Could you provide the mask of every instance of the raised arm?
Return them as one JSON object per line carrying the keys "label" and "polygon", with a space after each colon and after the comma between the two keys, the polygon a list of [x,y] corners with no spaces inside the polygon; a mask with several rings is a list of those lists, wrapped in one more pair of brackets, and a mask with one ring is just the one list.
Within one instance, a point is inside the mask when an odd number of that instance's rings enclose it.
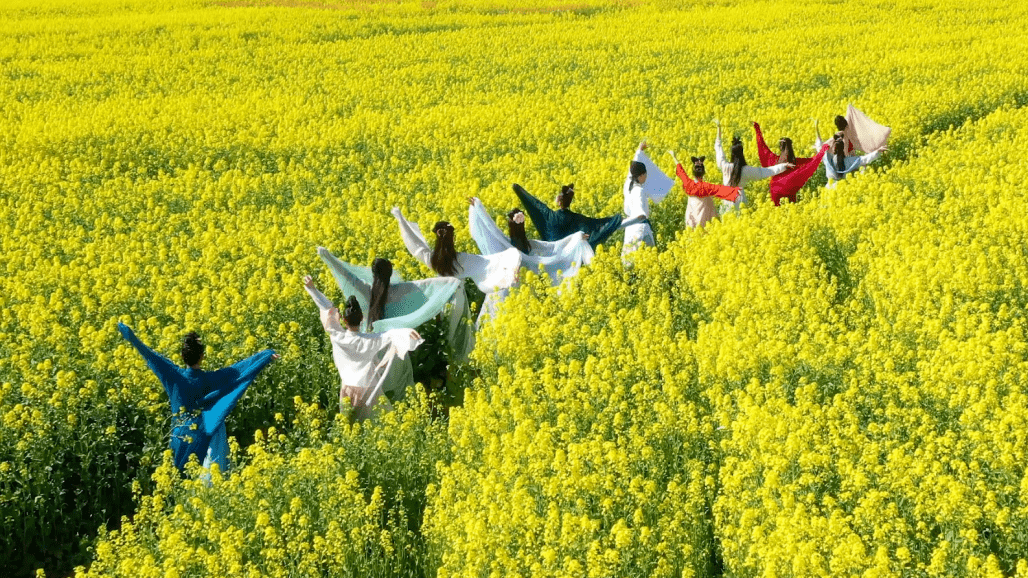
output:
{"label": "raised arm", "polygon": [[722,130],[719,122],[715,121],[717,128],[717,132],[714,145],[716,162],[718,167],[723,173],[727,174],[731,169],[730,165],[725,156],[723,148],[722,135]]}
{"label": "raised arm", "polygon": [[366,312],[367,304],[370,300],[371,286],[369,282],[357,273],[371,274],[369,270],[351,265],[340,260],[324,247],[318,247],[317,251],[319,256],[328,267],[344,296],[356,296]]}
{"label": "raised arm", "polygon": [[469,210],[469,225],[470,233],[480,250],[480,254],[487,255],[501,252],[513,246],[496,224],[489,216],[482,202],[478,198],[473,198]]}
{"label": "raised arm", "polygon": [[147,365],[158,378],[167,391],[169,390],[170,382],[174,375],[177,375],[177,366],[169,360],[151,349],[139,340],[131,329],[123,323],[118,323],[118,329],[121,334],[137,351],[144,359]]}
{"label": "raised arm", "polygon": [[405,219],[398,207],[394,207],[391,212],[397,220],[400,228],[400,232],[405,245],[408,250],[418,261],[431,268],[431,262],[432,250],[419,229],[414,225]]}
{"label": "raised arm", "polygon": [[273,350],[268,349],[263,351],[223,369],[208,374],[210,390],[204,398],[203,425],[207,434],[211,435],[224,423],[225,419],[260,372],[277,357]]}
{"label": "raised arm", "polygon": [[757,143],[758,155],[762,166],[770,166],[776,163],[778,157],[770,150],[765,141],[759,124],[755,122],[753,124]]}
{"label": "raised arm", "polygon": [[815,151],[819,150],[824,144],[821,137],[819,131],[818,122],[815,118],[814,124],[815,134],[816,138],[814,147]]}
{"label": "raised arm", "polygon": [[518,197],[529,217],[532,221],[543,240],[548,241],[553,241],[553,238],[548,238],[550,229],[550,224],[554,211],[548,207],[540,200],[530,194],[518,184],[512,184],[513,190]]}
{"label": "raised arm", "polygon": [[317,305],[320,311],[326,311],[334,307],[334,305],[314,284],[313,279],[309,276],[304,277],[304,285],[305,289]]}

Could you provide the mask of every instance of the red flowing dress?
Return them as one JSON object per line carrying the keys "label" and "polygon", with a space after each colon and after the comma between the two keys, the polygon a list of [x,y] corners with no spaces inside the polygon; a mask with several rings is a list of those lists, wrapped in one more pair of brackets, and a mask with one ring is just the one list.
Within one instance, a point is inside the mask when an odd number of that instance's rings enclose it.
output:
{"label": "red flowing dress", "polygon": [[[825,144],[814,158],[796,158],[794,162],[795,167],[775,176],[771,177],[769,187],[771,198],[775,205],[779,207],[781,199],[786,198],[791,202],[796,203],[796,194],[812,176],[819,166],[830,145]],[[771,151],[764,140],[759,124],[754,122],[759,158],[762,166],[769,167],[779,163],[778,155]]]}

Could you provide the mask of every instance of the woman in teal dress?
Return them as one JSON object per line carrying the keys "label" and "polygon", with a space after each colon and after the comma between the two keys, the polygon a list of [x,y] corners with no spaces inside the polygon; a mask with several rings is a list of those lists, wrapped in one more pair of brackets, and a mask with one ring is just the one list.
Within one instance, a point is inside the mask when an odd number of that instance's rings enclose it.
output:
{"label": "woman in teal dress", "polygon": [[197,333],[190,333],[185,339],[181,353],[185,367],[179,367],[141,342],[127,325],[119,322],[118,327],[123,337],[137,350],[165,388],[172,411],[172,424],[170,440],[175,466],[182,471],[191,455],[196,455],[206,468],[215,462],[223,473],[228,469],[228,447],[225,419],[260,372],[273,360],[280,357],[272,350],[265,350],[228,367],[210,372],[200,369],[206,350]]}

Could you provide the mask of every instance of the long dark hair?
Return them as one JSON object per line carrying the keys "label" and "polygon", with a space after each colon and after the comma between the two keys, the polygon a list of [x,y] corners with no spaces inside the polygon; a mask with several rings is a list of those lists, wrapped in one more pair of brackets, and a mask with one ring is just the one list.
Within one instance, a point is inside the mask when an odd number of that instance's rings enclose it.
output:
{"label": "long dark hair", "polygon": [[186,366],[190,367],[199,363],[203,356],[205,349],[204,345],[200,340],[199,335],[195,332],[191,332],[185,337],[181,352],[183,361]]}
{"label": "long dark hair", "polygon": [[355,296],[351,295],[347,300],[345,304],[345,308],[343,314],[343,319],[347,326],[359,327],[360,324],[363,319],[363,314],[359,302]]}
{"label": "long dark hair", "polygon": [[747,164],[744,155],[742,141],[737,137],[733,137],[731,149],[731,159],[732,167],[728,185],[734,187],[738,187],[741,181],[743,168]]}
{"label": "long dark hair", "polygon": [[698,179],[702,179],[705,174],[705,168],[704,164],[705,156],[699,157],[691,157],[693,165],[693,169],[692,170],[694,178]]}
{"label": "long dark hair", "polygon": [[514,207],[507,215],[507,220],[510,237],[512,244],[520,251],[525,254],[530,254],[531,248],[525,229],[524,217],[522,217],[522,223],[517,223],[514,219],[517,214],[525,215],[520,209]]}
{"label": "long dark hair", "polygon": [[837,115],[834,120],[834,122],[839,132],[840,131],[844,131],[848,126],[848,121],[842,115]]}
{"label": "long dark hair", "polygon": [[456,276],[460,267],[457,261],[457,253],[454,243],[454,228],[449,222],[441,221],[435,224],[433,230],[436,235],[436,243],[430,261],[433,269],[439,276]]}
{"label": "long dark hair", "polygon": [[834,161],[836,170],[841,173],[845,170],[845,143],[842,137],[837,137],[833,145]]}
{"label": "long dark hair", "polygon": [[792,140],[786,137],[784,137],[779,140],[780,154],[778,161],[780,163],[786,163],[795,164],[796,160],[796,157],[794,152]]}
{"label": "long dark hair", "polygon": [[639,177],[647,173],[646,166],[644,163],[637,161],[632,161],[630,164],[630,174],[631,180],[633,184],[639,184]]}
{"label": "long dark hair", "polygon": [[557,202],[560,209],[569,209],[574,196],[574,183],[563,186],[557,197]]}
{"label": "long dark hair", "polygon": [[367,320],[369,329],[371,329],[374,323],[385,316],[384,308],[388,298],[391,277],[393,270],[393,265],[389,260],[378,258],[373,260],[371,268],[373,275],[373,282],[372,286]]}

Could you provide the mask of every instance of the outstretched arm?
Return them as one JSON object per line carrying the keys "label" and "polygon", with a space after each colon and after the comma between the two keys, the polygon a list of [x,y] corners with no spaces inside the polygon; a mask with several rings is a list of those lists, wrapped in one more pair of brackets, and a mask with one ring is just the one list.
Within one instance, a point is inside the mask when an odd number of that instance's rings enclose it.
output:
{"label": "outstretched arm", "polygon": [[306,276],[304,279],[304,283],[305,289],[317,305],[320,311],[327,311],[334,307],[334,304],[322,293],[318,290],[310,276]]}
{"label": "outstretched arm", "polygon": [[177,367],[169,360],[151,349],[139,340],[131,329],[123,323],[118,323],[118,329],[121,334],[137,351],[142,356],[149,367],[162,383],[167,391],[169,388],[169,382],[173,375],[177,373]]}
{"label": "outstretched arm", "polygon": [[273,350],[267,349],[228,367],[209,374],[211,388],[204,398],[202,418],[204,428],[208,435],[213,435],[216,429],[224,423],[225,419],[260,372],[278,356]]}
{"label": "outstretched arm", "polygon": [[370,301],[371,288],[370,284],[355,273],[358,268],[340,260],[324,247],[318,247],[317,251],[324,263],[328,266],[340,289],[345,296],[356,296],[366,310],[365,304]]}
{"label": "outstretched arm", "polygon": [[501,252],[512,247],[511,243],[488,214],[482,202],[476,198],[472,198],[469,210],[469,230],[482,255],[489,255]]}
{"label": "outstretched arm", "polygon": [[408,250],[418,261],[431,268],[431,262],[432,250],[418,228],[405,219],[398,207],[394,207],[391,212],[397,220],[400,228],[400,232],[405,245]]}
{"label": "outstretched arm", "polygon": [[815,141],[815,150],[820,150],[824,144],[821,138],[818,126],[818,122],[815,118],[814,124],[816,140]]}
{"label": "outstretched arm", "polygon": [[550,238],[550,224],[554,211],[548,207],[540,200],[530,194],[518,184],[513,184],[512,187],[540,235],[541,238],[546,241],[553,241],[557,239]]}
{"label": "outstretched arm", "polygon": [[721,127],[719,122],[715,121],[717,128],[717,134],[714,145],[715,153],[715,157],[717,165],[722,172],[727,174],[731,169],[730,165],[725,156],[723,148]]}

